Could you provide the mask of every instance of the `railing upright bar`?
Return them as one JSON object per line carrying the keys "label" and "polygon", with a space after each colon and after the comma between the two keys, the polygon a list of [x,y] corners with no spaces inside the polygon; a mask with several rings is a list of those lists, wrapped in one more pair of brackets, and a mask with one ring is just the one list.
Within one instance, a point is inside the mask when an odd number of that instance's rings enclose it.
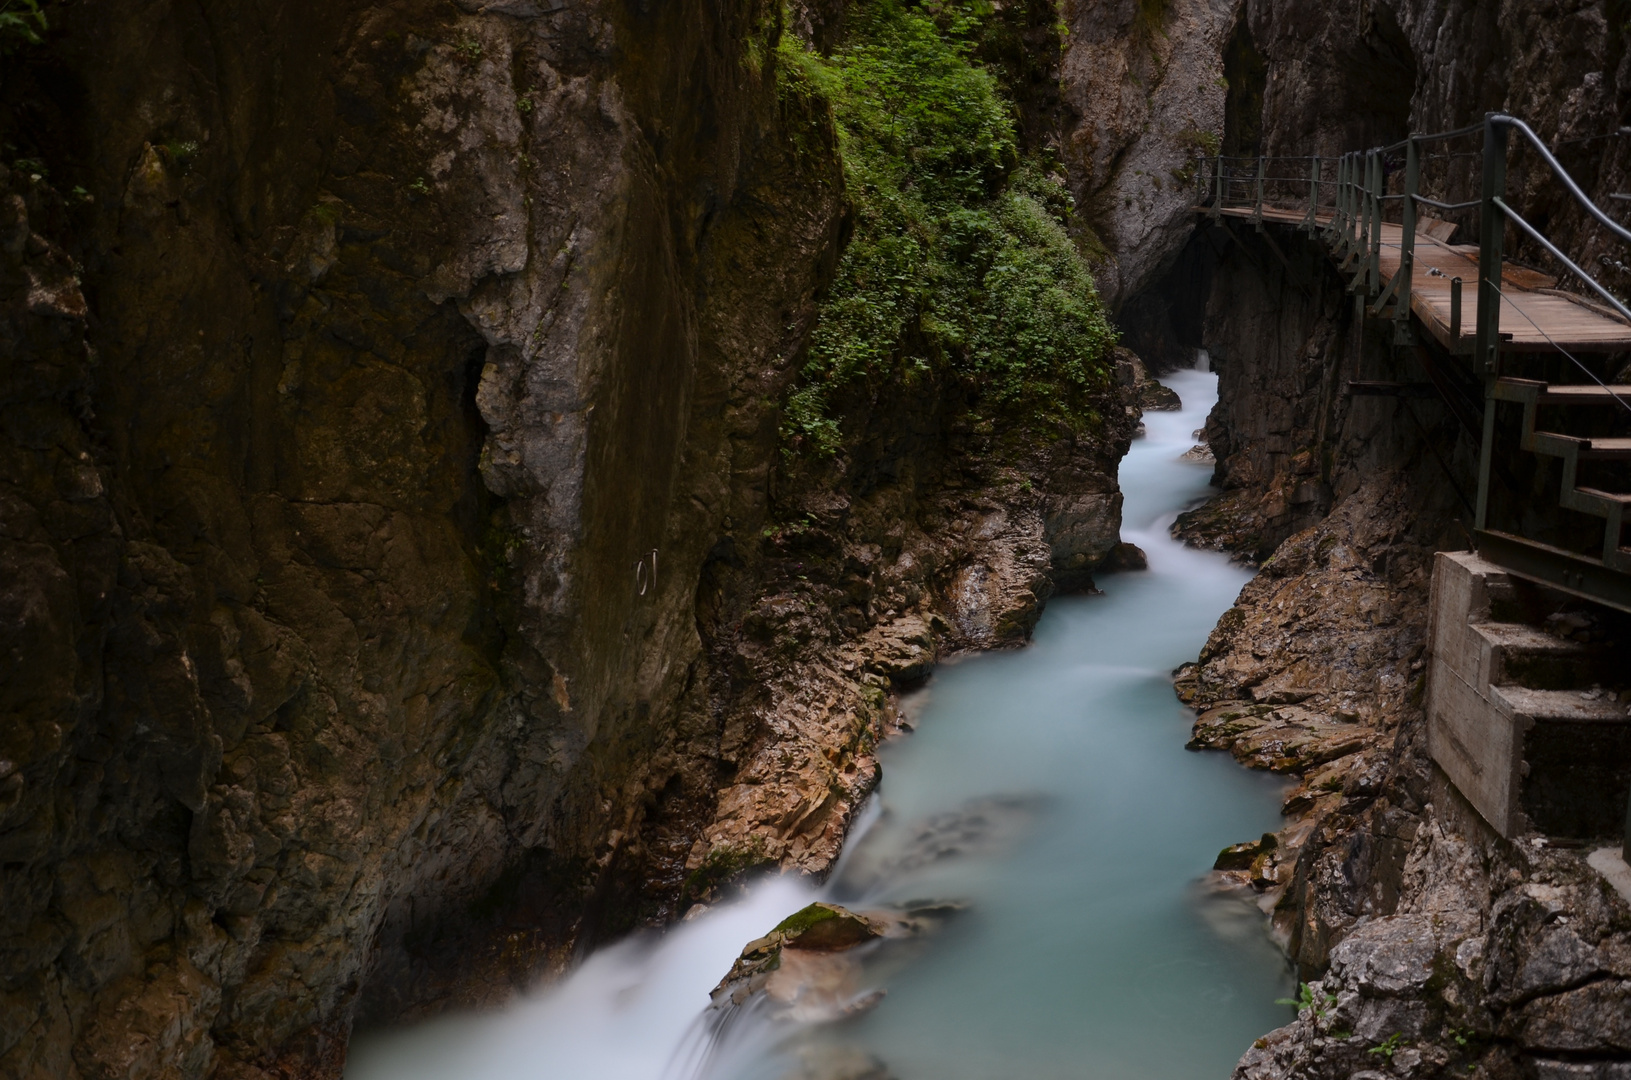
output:
{"label": "railing upright bar", "polygon": [[1475,369],[1484,376],[1486,395],[1475,516],[1475,529],[1481,531],[1487,527],[1489,492],[1495,430],[1495,383],[1499,373],[1500,313],[1502,269],[1502,246],[1505,220],[1496,201],[1505,197],[1506,178],[1507,126],[1499,121],[1499,114],[1486,114],[1482,182],[1479,275],[1476,318]]}
{"label": "railing upright bar", "polygon": [[1418,192],[1420,175],[1418,145],[1413,135],[1407,140],[1400,265],[1397,272],[1400,278],[1394,315],[1395,325],[1402,331],[1407,327],[1410,315],[1413,284],[1413,256],[1416,226],[1415,198]]}
{"label": "railing upright bar", "polygon": [[1353,185],[1356,219],[1354,230],[1354,240],[1347,262],[1353,276],[1349,283],[1349,290],[1357,294],[1364,288],[1367,270],[1371,225],[1371,201],[1370,194],[1372,163],[1371,155],[1368,151],[1355,157],[1355,169],[1356,179]]}
{"label": "railing upright bar", "polygon": [[1361,220],[1360,245],[1357,254],[1358,258],[1355,285],[1358,289],[1363,289],[1367,278],[1372,227],[1372,206],[1373,156],[1369,151],[1365,151],[1361,187]]}
{"label": "railing upright bar", "polygon": [[1507,126],[1491,114],[1486,118],[1480,222],[1480,254],[1477,316],[1476,367],[1481,374],[1492,376],[1498,374],[1500,307],[1500,286],[1502,278],[1502,254],[1505,219],[1496,200],[1504,200],[1506,183]]}
{"label": "railing upright bar", "polygon": [[1339,154],[1335,167],[1335,181],[1333,187],[1333,212],[1331,221],[1328,227],[1328,241],[1336,253],[1340,254],[1341,242],[1343,186],[1345,167],[1343,157]]}
{"label": "railing upright bar", "polygon": [[1351,152],[1347,155],[1348,163],[1345,191],[1345,209],[1343,263],[1343,269],[1345,272],[1358,236],[1359,226],[1357,211],[1357,156]]}
{"label": "railing upright bar", "polygon": [[1320,158],[1316,155],[1313,159],[1310,182],[1309,207],[1303,223],[1304,228],[1311,232],[1317,227],[1317,211],[1319,194],[1320,172]]}
{"label": "railing upright bar", "polygon": [[1622,849],[1622,857],[1627,863],[1631,863],[1631,796],[1628,796],[1628,800],[1625,831]]}
{"label": "railing upright bar", "polygon": [[1214,171],[1216,191],[1212,213],[1213,220],[1217,221],[1220,217],[1225,199],[1225,191],[1222,154],[1216,156],[1214,163]]}
{"label": "railing upright bar", "polygon": [[1345,154],[1343,160],[1344,171],[1342,189],[1343,214],[1341,251],[1345,264],[1354,241],[1356,229],[1355,211],[1355,163],[1353,153]]}
{"label": "railing upright bar", "polygon": [[1263,230],[1264,186],[1266,159],[1260,155],[1258,161],[1256,184],[1256,196],[1253,221],[1257,231]]}
{"label": "railing upright bar", "polygon": [[1367,297],[1375,298],[1380,289],[1380,253],[1385,169],[1382,151],[1376,150],[1372,152],[1371,187],[1371,228],[1367,266]]}

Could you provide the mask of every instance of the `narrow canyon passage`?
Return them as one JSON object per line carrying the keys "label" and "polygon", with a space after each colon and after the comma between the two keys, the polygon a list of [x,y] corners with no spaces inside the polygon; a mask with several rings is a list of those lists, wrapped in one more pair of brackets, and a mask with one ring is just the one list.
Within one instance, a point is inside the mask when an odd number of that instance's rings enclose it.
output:
{"label": "narrow canyon passage", "polygon": [[[1256,908],[1246,898],[1209,889],[1205,875],[1218,848],[1275,827],[1281,780],[1242,769],[1227,757],[1184,752],[1189,714],[1173,696],[1168,671],[1195,653],[1249,576],[1222,556],[1183,548],[1166,533],[1174,514],[1206,492],[1207,468],[1181,459],[1216,396],[1215,376],[1182,371],[1167,378],[1185,401],[1182,412],[1146,414],[1147,430],[1122,465],[1127,537],[1147,550],[1151,569],[1105,578],[1103,595],[1056,599],[1024,650],[975,656],[944,668],[906,704],[919,730],[886,746],[883,784],[838,871],[821,895],[853,908],[907,908],[927,898],[966,905],[904,961],[898,951],[866,965],[864,984],[887,991],[882,1003],[856,1020],[802,1030],[737,1023],[699,1071],[713,1077],[779,1077],[839,1056],[880,1061],[900,1080],[973,1080],[1000,1076],[1164,1080],[1223,1076],[1254,1037],[1284,1021],[1291,977]],[[356,1040],[347,1074],[353,1080],[471,1080],[591,1076],[676,1079],[695,1075],[704,1037],[694,1020],[742,945],[818,895],[786,880],[771,880],[744,899],[682,924],[661,938],[624,942],[592,957],[563,983],[496,1016],[441,1021],[402,1033]]]}

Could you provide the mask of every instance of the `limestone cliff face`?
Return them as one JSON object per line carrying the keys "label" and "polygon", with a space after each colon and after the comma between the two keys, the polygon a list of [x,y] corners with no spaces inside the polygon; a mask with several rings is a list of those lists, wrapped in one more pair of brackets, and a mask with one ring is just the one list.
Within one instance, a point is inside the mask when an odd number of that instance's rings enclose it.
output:
{"label": "limestone cliff face", "polygon": [[1216,153],[1224,132],[1224,44],[1235,21],[1240,0],[1066,0],[1060,11],[1069,32],[1061,66],[1062,98],[1072,114],[1061,146],[1077,201],[1104,250],[1097,269],[1100,288],[1110,303],[1119,306],[1145,287],[1185,243],[1190,229],[1186,211],[1197,202],[1196,157]]}
{"label": "limestone cliff face", "polygon": [[[1115,399],[1094,441],[1061,432],[1018,448],[933,393],[853,420],[869,449],[839,475],[798,475],[780,456],[777,413],[846,227],[834,132],[827,108],[777,79],[778,4],[408,3],[52,8],[52,41],[5,67],[0,138],[24,150],[0,172],[0,457],[0,607],[7,668],[0,692],[0,1075],[26,1077],[335,1075],[351,1025],[498,994],[565,961],[571,947],[675,915],[754,864],[823,873],[877,773],[870,747],[890,722],[893,686],[922,677],[943,651],[1022,641],[1051,589],[1086,585],[1120,539],[1115,467],[1136,419]],[[842,4],[797,8],[794,24],[819,42],[836,32]]]}

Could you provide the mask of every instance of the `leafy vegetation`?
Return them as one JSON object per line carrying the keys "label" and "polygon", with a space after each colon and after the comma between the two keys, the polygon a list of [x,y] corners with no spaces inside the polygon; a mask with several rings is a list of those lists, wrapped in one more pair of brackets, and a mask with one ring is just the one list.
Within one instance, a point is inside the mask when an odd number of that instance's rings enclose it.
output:
{"label": "leafy vegetation", "polygon": [[1402,1046],[1404,1042],[1404,1037],[1402,1033],[1396,1032],[1380,1043],[1366,1052],[1372,1055],[1380,1055],[1391,1061],[1392,1057]]}
{"label": "leafy vegetation", "polygon": [[910,394],[932,381],[954,380],[985,413],[1052,414],[1077,426],[1094,423],[1093,396],[1110,385],[1106,356],[1115,341],[1086,265],[1066,230],[1073,206],[1061,183],[1038,161],[1020,159],[1014,109],[993,73],[974,59],[975,45],[992,8],[981,0],[947,0],[917,8],[899,0],[864,0],[852,10],[848,41],[825,60],[787,34],[778,45],[781,78],[832,103],[855,227],[811,338],[806,364],[784,407],[783,440],[789,452],[828,456],[842,447],[845,434],[833,404],[842,394]]}
{"label": "leafy vegetation", "polygon": [[1276,1000],[1276,1004],[1292,1006],[1300,1012],[1304,1010],[1311,1010],[1316,1020],[1323,1020],[1337,1001],[1337,995],[1328,993],[1317,999],[1314,994],[1311,985],[1302,981],[1299,985],[1299,993],[1297,998],[1282,998]]}
{"label": "leafy vegetation", "polygon": [[48,28],[48,21],[37,0],[0,0],[0,55],[9,54],[22,45],[37,45],[42,43],[44,34]]}

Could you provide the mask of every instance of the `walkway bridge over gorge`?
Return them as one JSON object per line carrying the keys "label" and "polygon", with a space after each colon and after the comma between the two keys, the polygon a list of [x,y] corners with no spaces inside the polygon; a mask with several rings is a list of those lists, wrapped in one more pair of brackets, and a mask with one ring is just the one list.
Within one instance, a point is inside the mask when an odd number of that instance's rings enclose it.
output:
{"label": "walkway bridge over gorge", "polygon": [[[1348,382],[1350,394],[1439,398],[1478,448],[1476,504],[1470,506],[1475,555],[1440,560],[1435,577],[1434,663],[1429,691],[1429,746],[1453,782],[1504,836],[1530,827],[1551,834],[1589,833],[1625,805],[1625,859],[1631,861],[1631,729],[1624,704],[1579,686],[1595,677],[1631,684],[1631,671],[1616,672],[1501,614],[1512,578],[1631,613],[1631,550],[1624,541],[1631,496],[1631,387],[1614,381],[1631,355],[1631,308],[1544,233],[1552,217],[1544,207],[1529,219],[1508,201],[1507,166],[1515,151],[1581,225],[1596,265],[1631,277],[1618,245],[1631,245],[1631,230],[1591,199],[1529,126],[1515,117],[1492,113],[1477,125],[1332,157],[1213,157],[1199,175],[1203,196],[1194,212],[1231,231],[1250,225],[1290,275],[1294,271],[1274,233],[1294,228],[1322,239],[1369,333],[1379,326],[1395,348],[1411,349],[1427,383]],[[1461,606],[1450,628],[1439,593],[1458,591]],[[1504,249],[1528,253],[1547,269],[1525,267],[1503,257]],[[1535,466],[1525,484],[1510,464],[1527,456]],[[1548,489],[1549,512],[1535,505],[1536,484]],[[1446,658],[1458,649],[1477,658],[1470,666]],[[1538,686],[1513,673],[1549,671]],[[1631,194],[1613,193],[1610,204],[1631,203]],[[1463,231],[1477,243],[1454,242]],[[1603,138],[1631,135],[1625,127]]]}

